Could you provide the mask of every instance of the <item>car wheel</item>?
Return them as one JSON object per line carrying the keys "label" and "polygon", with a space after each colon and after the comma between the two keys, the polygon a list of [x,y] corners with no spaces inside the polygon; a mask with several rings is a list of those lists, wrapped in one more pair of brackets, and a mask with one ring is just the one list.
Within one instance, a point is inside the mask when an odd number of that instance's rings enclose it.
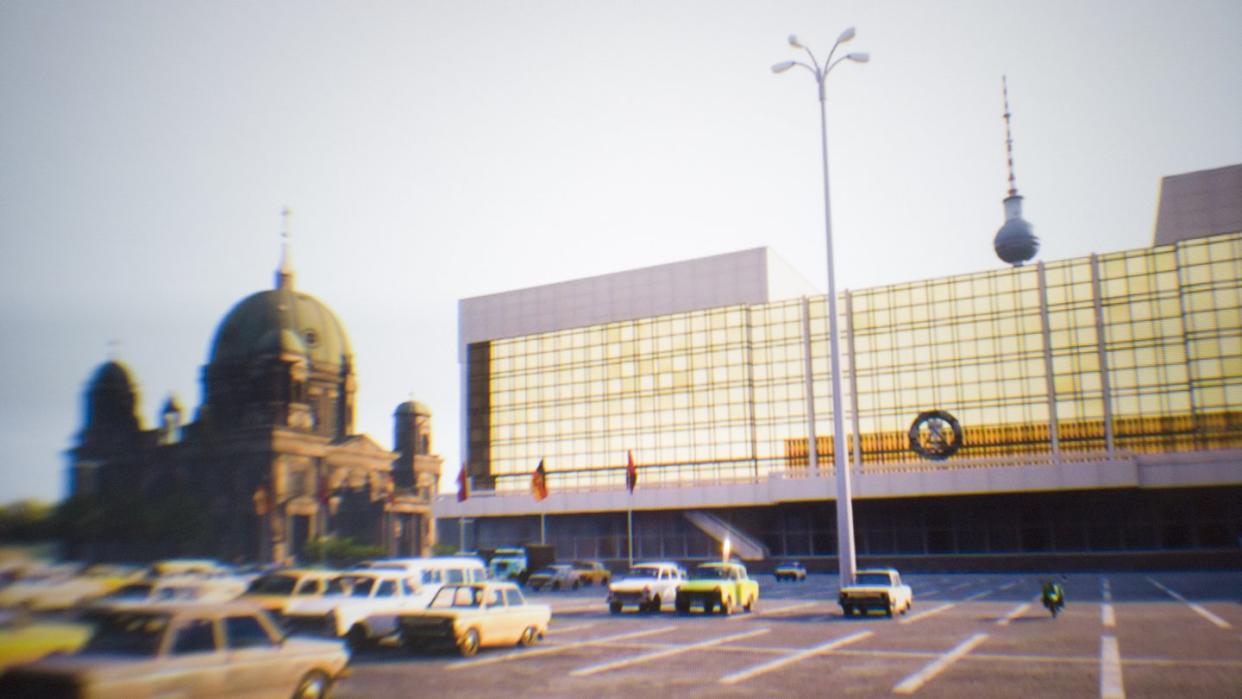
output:
{"label": "car wheel", "polygon": [[356,624],[350,630],[347,635],[346,640],[350,651],[354,654],[364,651],[369,645],[369,639],[366,629],[360,624]]}
{"label": "car wheel", "polygon": [[757,605],[757,601],[754,597],[750,597],[743,606],[744,611],[748,613],[755,611]]}
{"label": "car wheel", "polygon": [[734,612],[732,598],[722,597],[719,603],[720,613],[726,616],[730,615]]}
{"label": "car wheel", "polygon": [[678,614],[688,614],[690,610],[690,605],[688,600],[684,600],[679,597],[675,599],[675,609]]}
{"label": "car wheel", "polygon": [[523,631],[518,643],[519,646],[528,647],[535,644],[539,636],[538,631],[534,626],[528,626]]}
{"label": "car wheel", "polygon": [[895,603],[890,600],[884,600],[884,611],[886,617],[891,618],[894,616],[894,611]]}
{"label": "car wheel", "polygon": [[551,589],[554,591],[558,591],[561,587],[561,583],[558,581],[554,581],[551,585]]}
{"label": "car wheel", "polygon": [[460,655],[464,657],[471,657],[478,653],[479,645],[479,636],[476,629],[468,629],[457,644]]}
{"label": "car wheel", "polygon": [[649,604],[646,610],[651,613],[658,613],[661,611],[662,603],[661,597],[658,595],[656,595]]}
{"label": "car wheel", "polygon": [[580,582],[576,579],[575,579],[572,584],[572,589],[577,590],[580,586]]}
{"label": "car wheel", "polygon": [[842,608],[844,616],[848,617],[853,616],[855,611],[852,605],[843,605]]}
{"label": "car wheel", "polygon": [[328,675],[320,671],[311,671],[302,678],[292,696],[293,699],[320,699],[328,696],[332,682]]}
{"label": "car wheel", "polygon": [[609,606],[610,612],[615,615],[621,613],[622,609],[622,604],[619,602],[612,602]]}

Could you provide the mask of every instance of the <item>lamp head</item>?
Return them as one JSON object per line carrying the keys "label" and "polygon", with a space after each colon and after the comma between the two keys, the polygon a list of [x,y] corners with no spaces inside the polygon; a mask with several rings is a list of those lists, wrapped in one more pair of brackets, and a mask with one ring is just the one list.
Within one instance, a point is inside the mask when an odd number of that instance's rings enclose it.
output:
{"label": "lamp head", "polygon": [[791,47],[798,48],[803,48],[795,34],[790,34],[788,37],[788,42]]}
{"label": "lamp head", "polygon": [[850,26],[841,33],[836,42],[838,44],[845,43],[851,40],[855,37],[855,27]]}
{"label": "lamp head", "polygon": [[854,62],[865,63],[869,62],[870,57],[868,52],[855,52],[846,55],[845,58]]}
{"label": "lamp head", "polygon": [[771,68],[772,72],[777,74],[782,73],[790,69],[795,65],[795,61],[786,61],[773,65]]}

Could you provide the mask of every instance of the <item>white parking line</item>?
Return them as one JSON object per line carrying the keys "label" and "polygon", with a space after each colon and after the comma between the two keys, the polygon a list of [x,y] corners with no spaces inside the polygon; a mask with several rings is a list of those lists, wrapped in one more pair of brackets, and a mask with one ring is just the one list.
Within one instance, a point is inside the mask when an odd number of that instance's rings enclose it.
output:
{"label": "white parking line", "polygon": [[1114,608],[1110,603],[1104,603],[1101,607],[1101,619],[1102,625],[1106,628],[1114,628],[1116,624]]}
{"label": "white parking line", "polygon": [[1197,604],[1189,601],[1178,593],[1163,585],[1151,577],[1146,577],[1149,582],[1169,595],[1189,606],[1194,611],[1202,616],[1206,619],[1220,628],[1225,629],[1233,628],[1229,623]]}
{"label": "white parking line", "polygon": [[1100,693],[1101,699],[1124,699],[1125,695],[1122,680],[1122,671],[1119,647],[1115,636],[1101,636],[1100,671]]}
{"label": "white parking line", "polygon": [[[912,623],[934,615],[955,607],[959,603],[956,602],[952,603],[947,603],[915,615],[899,620],[899,623],[904,624]],[[963,599],[959,602],[964,602],[973,601],[987,595],[992,594],[993,590],[987,590]]]}
{"label": "white parking line", "polygon": [[893,692],[899,694],[912,694],[926,683],[987,639],[987,634],[977,633],[961,643],[950,651],[916,673],[909,676],[893,688]]}
{"label": "white parking line", "polygon": [[733,685],[769,671],[775,670],[815,655],[825,653],[867,637],[874,633],[869,630],[863,630],[853,634],[810,648],[786,657],[776,659],[723,677],[718,681],[722,684]]}
{"label": "white parking line", "polygon": [[1007,626],[1010,622],[1019,617],[1032,607],[1033,602],[1032,602],[1019,605],[1013,609],[1002,618],[995,623],[1000,626]]}
{"label": "white parking line", "polygon": [[588,666],[571,671],[569,674],[573,676],[585,676],[630,666],[720,644],[768,633],[769,629],[763,628],[742,633],[725,636],[714,639],[631,657]]}
{"label": "white parking line", "polygon": [[449,670],[456,670],[535,656],[553,654],[586,646],[606,644],[612,642],[664,633],[675,630],[677,626],[669,626],[621,634],[613,636],[533,649],[525,649],[488,657],[450,663],[444,667]]}
{"label": "white parking line", "polygon": [[549,627],[546,633],[549,634],[557,634],[581,630],[595,626],[594,622],[590,623],[587,623],[563,627]]}
{"label": "white parking line", "polygon": [[974,582],[966,582],[948,588],[947,587],[948,591],[952,591],[971,586]]}
{"label": "white parking line", "polygon": [[727,621],[738,621],[746,619],[752,619],[758,616],[775,616],[792,610],[799,609],[820,604],[820,601],[807,601],[782,607],[772,608],[767,608],[749,613],[728,617]]}
{"label": "white parking line", "polygon": [[1017,585],[1019,581],[1013,581],[1006,584],[997,589],[1000,591],[1005,591],[1010,589]]}

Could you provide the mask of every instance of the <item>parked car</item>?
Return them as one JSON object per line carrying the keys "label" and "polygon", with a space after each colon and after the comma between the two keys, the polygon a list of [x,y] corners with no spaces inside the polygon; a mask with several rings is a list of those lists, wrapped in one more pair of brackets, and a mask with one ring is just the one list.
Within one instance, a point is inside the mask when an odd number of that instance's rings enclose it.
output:
{"label": "parked car", "polygon": [[858,570],[852,583],[839,590],[839,603],[845,615],[864,614],[873,610],[880,611],[891,617],[896,613],[906,613],[912,606],[913,597],[911,587],[902,583],[900,573],[894,568],[876,568]]}
{"label": "parked car", "polygon": [[774,576],[777,582],[784,581],[789,581],[793,582],[806,580],[807,572],[801,561],[786,561],[777,565],[774,570]]}
{"label": "parked car", "polygon": [[755,610],[759,596],[759,583],[750,578],[744,565],[736,562],[709,562],[697,566],[690,579],[678,587],[675,606],[679,613],[687,613],[698,605],[706,614],[717,608],[722,614],[731,615],[739,606],[747,612]]}
{"label": "parked car", "polygon": [[600,561],[586,560],[575,560],[572,564],[580,582],[583,585],[608,585],[612,577],[611,573]]}
{"label": "parked car", "polygon": [[50,580],[42,584],[37,583],[24,590],[21,599],[17,601],[18,584],[11,585],[3,591],[14,597],[5,601],[6,605],[20,604],[33,611],[54,611],[70,609],[91,601],[141,577],[142,572],[135,567],[106,564],[96,564],[87,567],[76,575],[58,580]]}
{"label": "parked car", "polygon": [[685,570],[675,563],[667,562],[638,563],[631,568],[625,576],[610,583],[607,599],[611,614],[619,614],[626,605],[635,605],[639,612],[659,612],[664,601],[675,600],[678,587],[686,578]]}
{"label": "parked car", "polygon": [[582,583],[577,572],[571,564],[554,564],[536,571],[529,576],[526,584],[532,591],[538,591],[545,587],[551,590],[572,589],[578,589]]}
{"label": "parked car", "polygon": [[111,608],[136,607],[155,602],[168,602],[177,601],[207,603],[227,602],[237,598],[243,594],[247,587],[242,579],[229,576],[216,578],[195,579],[181,577],[151,580],[130,583],[96,599],[90,605],[94,607],[107,607]]}
{"label": "parked car", "polygon": [[401,644],[412,651],[438,646],[454,648],[463,656],[474,656],[480,647],[533,644],[544,637],[551,615],[550,606],[527,602],[515,584],[506,581],[443,586],[426,609],[411,613],[403,613],[398,621]]}
{"label": "parked car", "polygon": [[79,699],[141,699],[166,696],[205,697],[227,696],[312,698],[325,696],[349,659],[340,642],[282,637],[266,614],[252,605],[230,603],[219,605],[184,604],[154,605],[140,609],[99,613],[94,633],[78,652],[71,655],[52,655],[30,664],[14,667],[0,677],[0,695],[9,699],[72,697]]}
{"label": "parked car", "polygon": [[285,626],[292,632],[319,634],[345,639],[351,651],[357,652],[365,649],[396,630],[396,620],[399,613],[424,608],[428,601],[419,594],[417,580],[401,570],[358,570],[339,575],[330,584],[325,594],[317,598],[293,601],[287,607],[285,613]]}
{"label": "parked car", "polygon": [[310,599],[322,596],[327,590],[332,581],[340,575],[340,571],[289,568],[280,570],[260,576],[252,580],[242,598],[267,610],[278,622],[283,624],[285,613],[289,604],[296,600]]}

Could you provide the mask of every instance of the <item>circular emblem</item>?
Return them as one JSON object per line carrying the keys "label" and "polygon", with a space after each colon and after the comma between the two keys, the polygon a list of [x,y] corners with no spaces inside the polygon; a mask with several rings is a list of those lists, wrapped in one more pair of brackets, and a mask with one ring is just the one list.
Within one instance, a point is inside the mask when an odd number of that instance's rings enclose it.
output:
{"label": "circular emblem", "polygon": [[946,411],[939,410],[921,412],[912,424],[909,431],[909,443],[912,450],[927,459],[942,460],[949,458],[959,449],[963,441],[963,431],[957,419]]}

